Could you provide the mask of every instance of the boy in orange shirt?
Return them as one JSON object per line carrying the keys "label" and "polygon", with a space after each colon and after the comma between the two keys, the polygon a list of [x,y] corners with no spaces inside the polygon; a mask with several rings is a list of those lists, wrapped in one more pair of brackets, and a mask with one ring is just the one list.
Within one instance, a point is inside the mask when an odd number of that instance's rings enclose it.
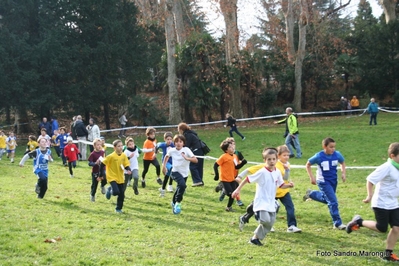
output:
{"label": "boy in orange shirt", "polygon": [[226,194],[229,198],[227,206],[225,210],[229,212],[233,212],[232,206],[234,199],[231,194],[238,187],[238,183],[235,181],[236,167],[240,161],[237,156],[234,152],[235,148],[233,143],[229,141],[225,140],[220,144],[220,147],[225,153],[218,158],[214,165],[214,169],[215,175],[214,180],[217,181],[219,180],[219,176],[218,167],[221,167],[220,177],[220,181],[223,183],[223,187]]}
{"label": "boy in orange shirt", "polygon": [[[150,164],[152,164],[156,167],[157,181],[159,185],[162,185],[163,181],[160,177],[160,165],[156,157],[156,152],[149,152],[144,154],[143,158],[143,162],[142,183],[142,187],[146,188],[145,177],[148,171]],[[150,127],[146,129],[146,131],[147,139],[145,140],[143,145],[143,149],[152,149],[156,148],[156,144],[155,133],[156,132],[155,128],[151,127]]]}

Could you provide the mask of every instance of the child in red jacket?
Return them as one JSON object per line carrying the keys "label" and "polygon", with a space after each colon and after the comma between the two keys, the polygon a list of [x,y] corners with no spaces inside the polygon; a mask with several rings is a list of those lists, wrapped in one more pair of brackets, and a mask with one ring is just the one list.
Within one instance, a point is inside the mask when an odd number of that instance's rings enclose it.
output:
{"label": "child in red jacket", "polygon": [[64,155],[68,163],[69,170],[70,174],[70,177],[73,178],[73,172],[72,167],[75,168],[76,168],[76,162],[79,155],[79,158],[82,158],[82,156],[79,151],[77,147],[73,142],[73,141],[72,137],[68,137],[67,140],[67,144],[64,148]]}

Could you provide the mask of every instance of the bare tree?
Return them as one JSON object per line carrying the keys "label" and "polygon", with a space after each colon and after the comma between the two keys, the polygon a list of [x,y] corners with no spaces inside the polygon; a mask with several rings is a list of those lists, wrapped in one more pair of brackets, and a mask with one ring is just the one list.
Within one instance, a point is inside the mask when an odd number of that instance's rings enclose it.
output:
{"label": "bare tree", "polygon": [[230,111],[235,117],[239,118],[243,117],[242,105],[241,101],[240,78],[240,72],[239,49],[238,43],[239,39],[239,33],[237,23],[237,0],[219,0],[220,6],[224,18],[226,29],[225,44],[226,62],[227,68],[229,72],[229,82],[228,86],[229,92],[229,103]]}

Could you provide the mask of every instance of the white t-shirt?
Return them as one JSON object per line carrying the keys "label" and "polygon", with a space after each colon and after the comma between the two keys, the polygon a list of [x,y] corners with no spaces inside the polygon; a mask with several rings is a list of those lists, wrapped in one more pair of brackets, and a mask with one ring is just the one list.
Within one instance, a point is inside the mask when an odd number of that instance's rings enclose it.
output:
{"label": "white t-shirt", "polygon": [[274,212],[276,211],[275,206],[275,197],[277,188],[284,184],[284,180],[283,179],[280,171],[276,169],[271,172],[264,167],[252,175],[248,175],[247,179],[249,183],[256,183],[256,191],[255,195],[253,208],[254,212],[264,210],[262,211]]}
{"label": "white t-shirt", "polygon": [[175,148],[168,149],[167,156],[172,157],[172,161],[173,167],[172,172],[179,172],[183,177],[187,177],[190,171],[189,167],[190,163],[190,161],[188,161],[180,154],[184,153],[186,157],[194,157],[194,155],[192,151],[188,148],[184,147],[179,150]]}
{"label": "white t-shirt", "polygon": [[372,207],[380,208],[388,210],[399,208],[398,200],[399,194],[399,170],[394,167],[390,162],[386,162],[378,167],[367,177],[367,181],[368,181],[375,185],[375,188],[371,203]]}
{"label": "white t-shirt", "polygon": [[[138,171],[138,162],[139,152],[137,147],[136,146],[136,150],[132,152],[127,149],[124,152],[126,155],[129,161],[130,165],[130,169],[132,170],[137,169]],[[134,154],[132,158],[130,158],[131,154]],[[126,173],[127,173],[126,169],[125,172]]]}

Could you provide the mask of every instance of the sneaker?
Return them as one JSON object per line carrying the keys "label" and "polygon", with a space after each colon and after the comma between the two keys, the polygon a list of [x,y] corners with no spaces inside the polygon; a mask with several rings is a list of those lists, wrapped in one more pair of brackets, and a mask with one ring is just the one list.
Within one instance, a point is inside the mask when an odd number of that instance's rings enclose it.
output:
{"label": "sneaker", "polygon": [[126,138],[126,136],[124,135],[121,136],[124,138]]}
{"label": "sneaker", "polygon": [[245,225],[245,221],[243,220],[243,216],[240,216],[239,219],[239,230],[242,232]]}
{"label": "sneaker", "polygon": [[294,233],[298,233],[302,231],[302,230],[295,226],[296,225],[290,225],[292,226],[288,227],[287,232]]}
{"label": "sneaker", "polygon": [[226,207],[225,211],[226,210],[228,212],[235,212],[235,210],[231,207]]}
{"label": "sneaker", "polygon": [[104,194],[106,193],[106,189],[105,186],[102,186],[101,189],[101,193]]}
{"label": "sneaker", "polygon": [[165,190],[161,188],[159,188],[160,195],[158,196],[163,197],[165,196]]}
{"label": "sneaker", "polygon": [[37,183],[35,186],[35,192],[36,194],[40,194],[40,187]]}
{"label": "sneaker", "polygon": [[173,193],[174,191],[173,186],[172,185],[168,185],[167,190],[169,192]]}
{"label": "sneaker", "polygon": [[162,185],[163,183],[162,179],[158,177],[157,177],[156,181],[157,181],[159,185]]}
{"label": "sneaker", "polygon": [[247,137],[243,137],[242,140],[244,141],[246,138]]}
{"label": "sneaker", "polygon": [[310,199],[310,195],[312,191],[311,189],[307,189],[306,192],[306,193],[303,197],[303,201],[305,201],[309,199]]}
{"label": "sneaker", "polygon": [[223,183],[219,183],[215,188],[215,192],[219,192],[223,190]]}
{"label": "sneaker", "polygon": [[131,184],[130,179],[127,184],[127,187],[130,187]]}
{"label": "sneaker", "polygon": [[11,163],[14,163],[14,158],[11,158]]}
{"label": "sneaker", "polygon": [[121,139],[121,136],[118,135],[118,138]]}
{"label": "sneaker", "polygon": [[248,243],[255,245],[262,246],[264,245],[260,242],[260,240],[256,238],[255,239],[251,238]]}
{"label": "sneaker", "polygon": [[95,196],[90,195],[92,196],[90,196],[90,201],[93,202],[95,202]]}
{"label": "sneaker", "polygon": [[270,231],[271,232],[275,232],[275,230],[273,226]]}
{"label": "sneaker", "polygon": [[236,203],[237,205],[241,207],[245,205],[244,204],[241,200],[237,200]]}
{"label": "sneaker", "polygon": [[198,183],[194,183],[193,182],[192,187],[197,187],[205,185],[202,183],[204,182],[196,182]]}
{"label": "sneaker", "polygon": [[133,187],[134,193],[135,195],[139,195],[139,192],[137,187],[135,186]]}
{"label": "sneaker", "polygon": [[142,179],[142,188],[145,188],[146,187],[146,183],[144,179]]}
{"label": "sneaker", "polygon": [[346,231],[347,233],[351,233],[353,231],[359,230],[359,221],[363,220],[362,219],[360,215],[355,215],[352,220],[348,223],[346,227]]}
{"label": "sneaker", "polygon": [[383,260],[389,262],[399,262],[399,258],[396,254],[392,253],[390,254],[392,255],[388,256],[382,257]]}
{"label": "sneaker", "polygon": [[72,178],[75,176],[71,175],[69,176]]}
{"label": "sneaker", "polygon": [[112,192],[112,188],[110,185],[107,190],[105,195],[107,200],[109,200],[111,197]]}
{"label": "sneaker", "polygon": [[343,230],[346,230],[346,225],[342,224],[338,226],[335,226],[334,224],[333,229]]}
{"label": "sneaker", "polygon": [[124,212],[122,210],[116,209],[115,208],[115,212],[118,214],[122,214]]}
{"label": "sneaker", "polygon": [[220,191],[220,194],[219,201],[223,201],[225,197],[225,193],[222,191]]}
{"label": "sneaker", "polygon": [[173,213],[176,214],[180,214],[181,212],[181,203],[176,203],[174,206]]}
{"label": "sneaker", "polygon": [[296,156],[294,154],[290,154],[289,157],[290,158],[294,158]]}

